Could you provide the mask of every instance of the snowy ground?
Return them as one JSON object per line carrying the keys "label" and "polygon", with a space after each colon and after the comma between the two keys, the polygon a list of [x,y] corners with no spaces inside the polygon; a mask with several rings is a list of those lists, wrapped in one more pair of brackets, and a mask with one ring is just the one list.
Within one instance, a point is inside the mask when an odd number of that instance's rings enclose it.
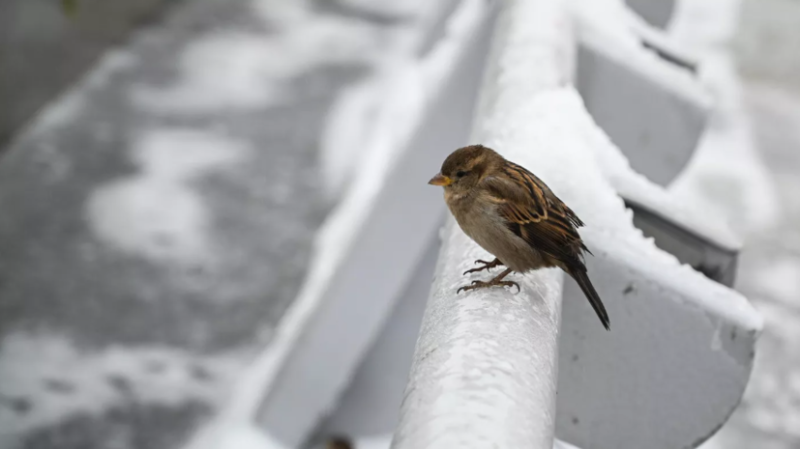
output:
{"label": "snowy ground", "polygon": [[[238,2],[199,0],[180,4],[159,22],[140,31],[128,44],[106,56],[80,83],[56,101],[9,145],[0,165],[0,386],[0,449],[97,448],[174,448],[183,445],[228,397],[232,385],[269,338],[274,325],[296,295],[305,274],[314,235],[332,205],[332,181],[324,176],[319,138],[325,134],[329,145],[349,136],[330,136],[325,132],[328,113],[348,86],[389,70],[421,45],[420,28],[408,11],[384,13],[360,10],[358,2],[336,3],[270,0]],[[369,101],[362,101],[362,110],[369,111]]]}

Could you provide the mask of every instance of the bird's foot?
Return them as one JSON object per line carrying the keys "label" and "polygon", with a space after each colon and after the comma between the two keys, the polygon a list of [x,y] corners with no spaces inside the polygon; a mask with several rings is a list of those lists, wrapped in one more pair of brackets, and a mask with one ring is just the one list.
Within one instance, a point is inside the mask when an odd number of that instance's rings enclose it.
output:
{"label": "bird's foot", "polygon": [[465,275],[470,273],[483,271],[498,266],[502,266],[503,264],[497,257],[493,261],[489,262],[480,259],[475,261],[475,264],[482,264],[483,266],[465,271],[463,274]]}
{"label": "bird's foot", "polygon": [[518,292],[521,290],[517,282],[512,281],[508,281],[502,280],[496,278],[487,282],[476,280],[472,281],[471,285],[467,286],[463,286],[458,289],[457,294],[462,291],[467,291],[474,290],[482,288],[487,288],[495,286],[512,287],[516,287]]}

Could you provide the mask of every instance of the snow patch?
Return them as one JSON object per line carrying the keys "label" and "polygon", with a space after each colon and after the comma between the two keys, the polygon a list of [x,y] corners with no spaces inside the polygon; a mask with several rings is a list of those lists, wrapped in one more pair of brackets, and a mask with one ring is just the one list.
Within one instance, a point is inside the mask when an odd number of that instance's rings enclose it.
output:
{"label": "snow patch", "polygon": [[774,185],[766,168],[755,148],[751,127],[743,104],[740,82],[727,48],[736,30],[739,0],[709,0],[701,2],[678,2],[678,10],[670,26],[670,37],[683,48],[690,48],[701,57],[699,76],[714,97],[715,108],[693,158],[669,188],[676,197],[709,214],[725,217],[731,228],[742,238],[771,226],[778,220],[780,212]]}
{"label": "snow patch", "polygon": [[140,173],[101,185],[91,195],[86,204],[87,221],[98,238],[115,248],[156,261],[185,263],[211,262],[213,254],[208,234],[209,220],[208,212],[199,193],[191,186],[191,181],[209,172],[237,162],[247,154],[248,148],[241,143],[218,135],[192,130],[167,128],[145,132],[133,145],[131,157],[140,167]]}
{"label": "snow patch", "polygon": [[350,180],[359,167],[366,165],[363,160],[370,157],[367,152],[386,152],[390,155],[395,153],[409,137],[417,122],[416,118],[421,112],[427,96],[422,87],[424,78],[420,63],[401,64],[381,70],[382,74],[368,79],[342,94],[327,119],[320,145],[322,164],[329,198],[338,198],[350,185]]}
{"label": "snow patch", "polygon": [[665,63],[660,56],[642,46],[642,38],[656,39],[660,45],[672,47],[671,43],[656,32],[620,0],[572,0],[570,3],[572,12],[578,24],[577,31],[584,45],[589,45],[625,67],[642,74],[645,78],[658,79],[660,85],[670,90],[680,97],[697,100],[703,104],[709,103],[706,92],[697,84],[693,74],[689,71],[673,64]]}
{"label": "snow patch", "polygon": [[64,94],[59,98],[49,103],[36,118],[31,121],[30,130],[18,133],[19,136],[27,136],[28,132],[39,133],[52,130],[71,122],[84,106],[89,94],[93,91],[98,90],[105,86],[113,75],[131,67],[138,63],[137,59],[131,52],[124,50],[108,51],[93,68]]}
{"label": "snow patch", "polygon": [[212,438],[217,438],[210,447],[216,447],[222,449],[291,449],[279,442],[266,432],[252,423],[232,422],[227,429],[223,432],[216,433]]}
{"label": "snow patch", "polygon": [[778,219],[780,211],[777,202],[777,196],[769,174],[755,149],[750,124],[741,102],[740,86],[730,59],[724,55],[705,58],[701,76],[708,84],[717,99],[717,106],[702,137],[694,156],[685,169],[675,180],[669,189],[675,196],[710,214],[725,217],[732,229],[741,237],[771,227]]}
{"label": "snow patch", "polygon": [[[421,113],[424,102],[434,93],[425,87],[435,85],[446,67],[436,69],[429,66],[437,60],[447,66],[449,58],[428,55],[423,59],[419,59],[418,55],[445,2],[416,0],[407,2],[348,0],[347,5],[376,13],[405,16],[403,25],[390,32],[385,56],[373,61],[374,71],[363,80],[341,92],[328,115],[320,143],[320,152],[327,191],[330,199],[339,198],[347,187],[365,150],[388,144],[397,148],[413,127],[415,117]],[[441,51],[441,41],[433,51]],[[448,22],[450,29],[455,25]]]}
{"label": "snow patch", "polygon": [[787,347],[800,340],[800,326],[797,326],[795,317],[787,314],[786,305],[760,301],[757,305],[758,312],[763,315],[765,321],[770,332],[770,336],[777,339]]}
{"label": "snow patch", "polygon": [[792,257],[785,257],[759,267],[754,275],[759,291],[771,299],[780,301],[789,306],[795,307],[800,306],[800,259]]}
{"label": "snow patch", "polygon": [[392,439],[392,434],[384,435],[364,437],[360,437],[355,440],[353,445],[355,449],[389,449],[391,445]]}
{"label": "snow patch", "polygon": [[356,20],[314,13],[308,2],[300,1],[254,0],[251,4],[254,14],[270,32],[223,31],[207,35],[188,45],[180,56],[180,74],[177,81],[167,86],[138,86],[131,90],[132,101],[140,106],[160,112],[203,113],[212,110],[235,108],[249,109],[262,108],[284,103],[293,97],[291,81],[297,76],[323,64],[363,63],[376,58],[380,34],[377,28]]}
{"label": "snow patch", "polygon": [[11,407],[0,406],[0,441],[40,428],[57,424],[67,417],[85,414],[99,416],[112,407],[134,400],[138,403],[179,406],[195,400],[211,404],[219,402],[229,390],[229,381],[242,362],[231,357],[198,357],[182,351],[164,347],[112,347],[99,351],[83,351],[63,337],[50,334],[37,334],[18,333],[5,336],[0,347],[0,404],[21,401],[29,405],[29,409],[24,413],[15,412]]}
{"label": "snow patch", "polygon": [[340,0],[339,3],[361,11],[403,18],[408,18],[424,14],[424,8],[429,7],[434,2],[427,0],[405,0],[401,1],[393,0]]}

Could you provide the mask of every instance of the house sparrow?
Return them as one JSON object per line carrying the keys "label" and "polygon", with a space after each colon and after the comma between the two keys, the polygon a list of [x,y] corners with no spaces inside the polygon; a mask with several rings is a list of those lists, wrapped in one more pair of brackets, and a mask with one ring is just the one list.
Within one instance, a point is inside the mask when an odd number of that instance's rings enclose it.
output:
{"label": "house sparrow", "polygon": [[444,187],[444,197],[449,209],[464,232],[478,244],[496,257],[493,261],[476,260],[482,267],[467,270],[464,274],[486,270],[498,266],[506,266],[505,270],[489,281],[473,281],[472,285],[459,288],[457,292],[496,286],[520,286],[515,282],[503,279],[513,271],[522,273],[544,267],[559,267],[576,280],[606,329],[609,329],[609,318],[601,299],[589,279],[583,260],[583,252],[589,252],[576,229],[584,224],[541,180],[524,168],[505,159],[498,153],[482,145],[473,145],[457,149],[446,158],[439,173],[430,180],[429,184]]}

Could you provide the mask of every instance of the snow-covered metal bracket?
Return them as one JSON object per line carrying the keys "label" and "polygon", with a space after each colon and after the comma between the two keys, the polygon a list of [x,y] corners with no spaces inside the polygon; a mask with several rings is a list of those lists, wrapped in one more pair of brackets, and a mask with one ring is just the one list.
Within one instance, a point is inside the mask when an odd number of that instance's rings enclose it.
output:
{"label": "snow-covered metal bracket", "polygon": [[[633,169],[657,184],[666,185],[685,167],[698,144],[712,106],[711,97],[698,79],[696,58],[674,44],[667,35],[649,25],[619,0],[572,0],[573,13],[577,19],[579,40],[576,85],[591,116],[626,156]],[[714,217],[697,220],[680,202],[632,176],[632,171],[624,174],[617,170],[609,179],[634,213],[634,224],[655,240],[658,246],[709,277],[728,286],[732,286],[740,244],[724,225],[715,222]],[[627,3],[659,26],[664,27],[676,5],[670,1],[638,0]]]}
{"label": "snow-covered metal bracket", "polygon": [[665,185],[683,169],[696,147],[712,105],[710,95],[698,81],[694,58],[682,49],[676,48],[664,34],[651,27],[620,0],[571,0],[573,12],[576,18],[579,43],[578,51],[576,85],[584,100],[588,111],[625,155],[634,169],[656,184]]}
{"label": "snow-covered metal bracket", "polygon": [[[579,95],[569,84],[574,45],[568,8],[560,0],[512,0],[505,2],[496,30],[472,141],[484,143],[537,173],[588,223],[581,233],[595,256],[588,259],[589,272],[611,315],[611,332],[604,331],[576,285],[569,280],[561,292],[561,273],[551,269],[516,278],[523,287],[520,294],[502,290],[483,291],[457,296],[454,289],[466,281],[461,274],[474,259],[487,256],[448,219],[443,235],[444,241],[392,447],[398,449],[444,447],[551,448],[554,435],[576,445],[601,449],[639,447],[672,449],[698,446],[723,424],[740,399],[752,368],[755,342],[763,322],[744,297],[690,268],[643,236],[621,196],[671,219],[698,235],[706,235],[734,251],[738,243],[722,225],[705,222],[648,179],[634,172],[621,152],[590,118]],[[656,132],[649,157],[664,160],[677,149]],[[647,99],[628,104],[628,114],[640,114]],[[647,70],[650,62],[641,61],[625,67],[629,71]],[[673,101],[671,115],[684,116],[688,110]]]}

